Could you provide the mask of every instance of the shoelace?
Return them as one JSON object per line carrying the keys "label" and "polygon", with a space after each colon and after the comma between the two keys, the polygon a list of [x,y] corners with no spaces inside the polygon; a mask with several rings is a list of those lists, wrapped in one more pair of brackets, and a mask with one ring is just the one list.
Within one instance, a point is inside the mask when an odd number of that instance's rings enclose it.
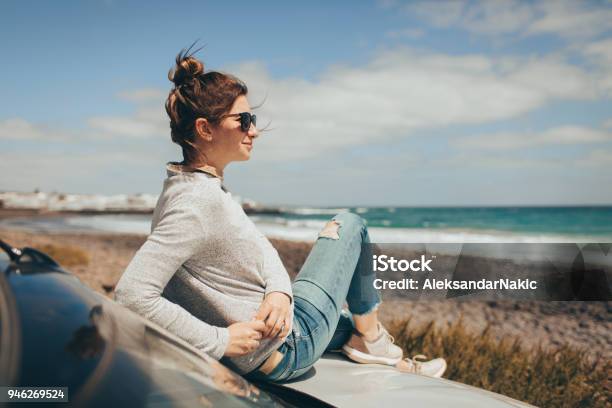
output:
{"label": "shoelace", "polygon": [[[418,354],[410,358],[405,358],[401,361],[406,361],[409,365],[409,370],[417,374],[421,374],[422,368],[422,364],[428,361],[428,357],[422,354]],[[380,327],[382,332],[385,334],[390,341],[390,343],[394,344],[395,340],[393,336],[381,325]],[[418,361],[422,359],[424,361]]]}
{"label": "shoelace", "polygon": [[395,340],[393,336],[381,325],[380,326],[380,330],[385,334],[392,344],[394,344]]}
{"label": "shoelace", "polygon": [[[401,361],[405,361],[410,364],[410,369],[414,369],[414,373],[420,374],[422,369],[422,364],[427,361],[427,356],[421,354],[417,354],[419,355],[416,355],[411,358],[406,358]],[[424,361],[420,361],[417,359],[426,360]]]}

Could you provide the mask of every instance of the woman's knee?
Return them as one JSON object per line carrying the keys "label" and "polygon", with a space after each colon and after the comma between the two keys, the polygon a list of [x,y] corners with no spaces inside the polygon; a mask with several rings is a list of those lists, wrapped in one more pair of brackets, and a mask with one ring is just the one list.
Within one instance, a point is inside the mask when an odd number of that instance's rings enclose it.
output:
{"label": "woman's knee", "polygon": [[323,237],[338,240],[342,234],[342,230],[347,231],[355,231],[360,233],[366,229],[366,222],[363,218],[356,214],[348,212],[344,212],[336,215],[328,222],[326,224],[319,234],[319,238]]}
{"label": "woman's knee", "polygon": [[341,212],[336,215],[331,219],[334,220],[338,220],[344,223],[349,223],[361,226],[365,225],[365,219],[358,215],[354,213],[350,212]]}

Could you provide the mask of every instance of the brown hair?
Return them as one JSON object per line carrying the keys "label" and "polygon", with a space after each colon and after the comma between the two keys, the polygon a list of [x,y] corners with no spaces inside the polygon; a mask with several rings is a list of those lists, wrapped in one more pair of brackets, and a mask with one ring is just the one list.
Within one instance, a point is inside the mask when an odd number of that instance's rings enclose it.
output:
{"label": "brown hair", "polygon": [[213,71],[204,72],[204,64],[193,56],[196,51],[190,52],[193,45],[186,50],[182,50],[176,57],[176,64],[169,72],[168,77],[174,84],[166,101],[165,108],[170,119],[171,137],[173,142],[181,146],[185,165],[193,162],[197,157],[196,147],[194,143],[195,133],[195,120],[201,117],[206,119],[213,125],[218,124],[222,116],[229,112],[234,102],[238,96],[247,94],[248,88],[242,81],[235,77],[224,73]]}

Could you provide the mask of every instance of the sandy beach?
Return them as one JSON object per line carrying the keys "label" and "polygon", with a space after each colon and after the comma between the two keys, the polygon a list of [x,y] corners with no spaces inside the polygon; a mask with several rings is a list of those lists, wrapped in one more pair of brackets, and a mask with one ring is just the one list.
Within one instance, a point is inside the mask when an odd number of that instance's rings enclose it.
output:
{"label": "sandy beach", "polygon": [[[380,310],[381,319],[388,324],[395,319],[411,318],[412,324],[416,326],[434,321],[437,326],[444,326],[461,319],[469,329],[479,332],[488,327],[497,339],[518,337],[526,348],[541,345],[546,348],[554,348],[565,344],[580,348],[586,348],[593,357],[601,355],[608,359],[612,356],[612,302],[554,302],[532,301],[462,301],[458,300],[416,301],[403,300],[392,292],[383,292],[383,304]],[[0,229],[0,237],[14,246],[43,247],[48,244],[79,248],[90,256],[87,264],[74,265],[67,268],[93,289],[109,297],[113,296],[113,288],[136,251],[147,238],[143,235],[116,234],[50,233],[33,233],[15,230]],[[271,239],[292,278],[298,273],[312,246],[310,242],[299,242]]]}

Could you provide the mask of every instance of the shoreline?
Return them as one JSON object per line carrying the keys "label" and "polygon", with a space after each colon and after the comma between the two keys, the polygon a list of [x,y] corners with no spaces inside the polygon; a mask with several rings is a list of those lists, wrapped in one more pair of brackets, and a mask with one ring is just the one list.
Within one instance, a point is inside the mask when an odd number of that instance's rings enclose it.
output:
{"label": "shoreline", "polygon": [[[103,234],[117,233],[122,234],[149,234],[151,213],[147,211],[99,211],[95,210],[77,211],[56,211],[29,209],[14,209],[0,208],[0,228],[27,231],[34,233],[44,233]],[[369,225],[371,241],[378,243],[397,243],[410,244],[431,243],[435,244],[480,243],[500,244],[505,243],[531,243],[535,244],[558,243],[612,243],[612,234],[596,235],[568,233],[542,232],[450,227],[446,228],[415,228],[391,226],[385,227]],[[263,212],[254,212],[249,215],[260,231],[269,237],[297,242],[314,241],[327,219],[290,219],[272,216]]]}
{"label": "shoreline", "polygon": [[[497,339],[520,338],[525,347],[532,348],[540,345],[545,348],[557,348],[566,345],[589,350],[593,357],[600,354],[607,359],[612,358],[612,302],[566,301],[562,302],[502,300],[498,301],[472,300],[409,300],[396,296],[392,291],[383,291],[383,302],[379,311],[381,320],[386,324],[410,317],[412,326],[416,327],[433,321],[436,326],[443,327],[462,319],[467,328],[478,333],[488,328]],[[136,251],[146,241],[146,235],[115,233],[36,233],[0,228],[0,238],[17,247],[29,246],[36,247],[51,245],[78,248],[89,255],[89,264],[66,267],[85,284],[99,293],[112,298],[113,288]],[[278,252],[291,278],[295,277],[309,253],[313,243],[283,240],[271,238],[271,242]]]}
{"label": "shoreline", "polygon": [[[22,217],[77,216],[106,215],[152,215],[155,208],[137,209],[128,209],[124,208],[110,209],[95,209],[55,210],[50,210],[46,208],[6,208],[0,207],[0,220],[9,218]],[[247,215],[278,215],[283,214],[281,207],[261,206],[256,206],[246,203],[241,206]]]}
{"label": "shoreline", "polygon": [[29,217],[33,218],[40,217],[67,216],[99,215],[146,215],[153,214],[153,210],[124,210],[120,209],[116,210],[97,210],[93,209],[89,210],[55,210],[41,209],[19,208],[0,208],[0,220],[19,217]]}

